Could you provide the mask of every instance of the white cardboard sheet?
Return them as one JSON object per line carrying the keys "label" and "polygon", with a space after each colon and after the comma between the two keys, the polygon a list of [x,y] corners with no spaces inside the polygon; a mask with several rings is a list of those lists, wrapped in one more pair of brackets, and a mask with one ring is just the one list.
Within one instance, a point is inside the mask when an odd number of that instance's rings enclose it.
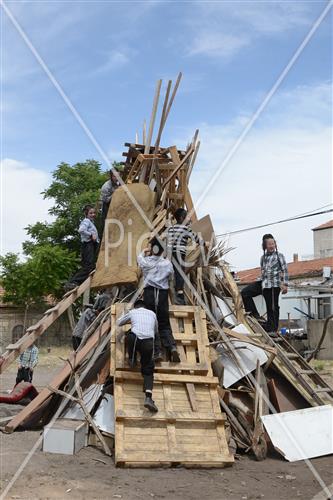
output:
{"label": "white cardboard sheet", "polygon": [[276,450],[283,455],[285,459],[291,462],[311,458],[332,454],[333,452],[333,407],[329,405],[321,406],[286,412],[262,416],[261,418],[267,432]]}
{"label": "white cardboard sheet", "polygon": [[236,341],[231,344],[236,348],[242,347],[240,349],[236,349],[236,353],[237,359],[239,359],[240,366],[237,366],[230,356],[224,352],[218,351],[221,357],[221,360],[224,367],[223,380],[223,387],[228,388],[248,374],[252,372],[256,369],[257,360],[259,359],[260,365],[265,364],[268,358],[264,350],[253,345],[240,341]]}

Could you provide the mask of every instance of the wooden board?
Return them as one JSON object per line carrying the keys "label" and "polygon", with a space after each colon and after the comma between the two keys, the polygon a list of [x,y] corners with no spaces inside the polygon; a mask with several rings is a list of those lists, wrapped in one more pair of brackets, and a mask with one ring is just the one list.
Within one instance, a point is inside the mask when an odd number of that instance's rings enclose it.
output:
{"label": "wooden board", "polygon": [[[136,259],[137,255],[142,249],[146,243],[149,237],[151,228],[147,224],[133,201],[133,198],[147,219],[152,221],[155,204],[155,200],[156,194],[150,190],[148,186],[142,183],[135,183],[117,189],[113,194],[106,222],[110,224],[105,229],[101,246],[97,262],[95,274],[92,283],[92,287],[96,288],[101,287],[107,287],[124,284],[134,284],[138,282],[139,272]],[[123,229],[125,235],[121,235]]]}
{"label": "wooden board", "polygon": [[[212,371],[209,353],[205,312],[199,306],[170,306],[170,321],[173,333],[181,359],[181,363],[172,363],[168,361],[163,361],[155,366],[155,373],[190,373],[194,375],[212,375]],[[131,370],[128,359],[128,355],[126,347],[126,337],[125,332],[130,329],[130,325],[116,328],[116,334],[111,340],[111,373],[113,374],[115,370]],[[112,319],[113,325],[120,318],[125,311],[127,306],[124,304],[116,304],[112,309]]]}
{"label": "wooden board", "polygon": [[184,380],[180,374],[175,382],[170,381],[170,375],[158,374],[158,380],[154,385],[153,397],[160,411],[153,415],[143,407],[142,378],[137,374],[135,381],[132,373],[121,372],[120,380],[116,372],[115,395],[115,416],[116,420],[115,435],[115,461],[117,466],[143,467],[181,465],[188,467],[221,467],[233,463],[233,458],[228,449],[224,428],[225,415],[221,413],[215,384],[205,383],[212,377],[192,377],[200,381],[193,384],[197,405],[197,410],[193,410],[186,386],[189,375]]}

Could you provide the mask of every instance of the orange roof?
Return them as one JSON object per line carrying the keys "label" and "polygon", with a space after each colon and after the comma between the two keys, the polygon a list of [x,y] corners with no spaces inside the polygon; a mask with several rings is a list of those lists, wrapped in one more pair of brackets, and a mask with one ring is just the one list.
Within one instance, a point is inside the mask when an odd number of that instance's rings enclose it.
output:
{"label": "orange roof", "polygon": [[333,226],[333,219],[329,221],[312,229],[314,231],[330,228],[332,228]]}
{"label": "orange roof", "polygon": [[[317,259],[305,261],[300,261],[288,263],[288,272],[290,278],[303,277],[307,277],[312,276],[321,275],[323,267],[327,266],[333,268],[333,257],[326,257],[328,258]],[[250,283],[256,280],[260,275],[260,267],[245,270],[237,272],[237,277],[242,284]]]}

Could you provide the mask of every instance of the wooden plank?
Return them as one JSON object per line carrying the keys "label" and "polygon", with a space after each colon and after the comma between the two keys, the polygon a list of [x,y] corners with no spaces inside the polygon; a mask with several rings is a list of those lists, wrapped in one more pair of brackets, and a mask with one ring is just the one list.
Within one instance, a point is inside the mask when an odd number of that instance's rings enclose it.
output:
{"label": "wooden plank", "polygon": [[[183,383],[206,384],[212,384],[217,386],[219,382],[217,377],[209,376],[192,375],[161,373],[156,373],[154,376],[154,380],[157,382]],[[142,381],[142,375],[138,372],[116,371],[115,376],[116,381]]]}
{"label": "wooden plank", "polygon": [[174,423],[177,419],[177,422],[185,421],[189,421],[193,423],[198,423],[207,422],[209,423],[218,421],[223,422],[225,421],[225,417],[222,413],[219,415],[212,415],[212,413],[202,413],[196,412],[194,418],[193,412],[177,412],[177,415],[173,410],[172,412],[162,411],[158,411],[158,413],[153,414],[146,409],[142,410],[127,408],[128,409],[117,410],[115,413],[115,417],[117,421],[124,420],[132,420],[136,422],[141,421],[141,425],[144,425],[144,421],[149,421],[154,420],[167,422]]}
{"label": "wooden plank", "polygon": [[83,294],[85,290],[89,288],[92,280],[93,272],[79,287],[64,296],[64,298],[56,305],[57,309],[51,314],[44,316],[34,325],[28,328],[26,333],[19,340],[17,344],[18,345],[17,349],[13,349],[13,344],[11,344],[10,350],[5,351],[0,358],[0,374],[4,372],[13,361],[23,352],[36,341],[36,339],[42,335],[56,320],[63,313]]}
{"label": "wooden plank", "polygon": [[[68,378],[71,372],[71,364],[74,369],[79,366],[82,361],[91,350],[99,343],[101,338],[109,332],[110,328],[110,324],[107,320],[88,340],[86,344],[77,353],[72,352],[68,359],[69,359],[70,363],[66,362],[63,368],[56,375],[49,384],[50,387],[56,389]],[[51,396],[52,391],[46,387],[40,392],[36,398],[32,400],[29,404],[8,423],[5,428],[6,432],[11,433],[20,425],[43,403]]]}
{"label": "wooden plank", "polygon": [[198,411],[198,406],[197,402],[196,395],[195,387],[193,383],[187,383],[186,386],[187,393],[188,395],[192,410],[196,412]]}

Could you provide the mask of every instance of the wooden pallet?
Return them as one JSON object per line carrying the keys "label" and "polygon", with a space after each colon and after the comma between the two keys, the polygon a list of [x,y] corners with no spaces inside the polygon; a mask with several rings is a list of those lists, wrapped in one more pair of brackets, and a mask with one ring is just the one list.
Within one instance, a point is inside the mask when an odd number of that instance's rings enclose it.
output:
{"label": "wooden pallet", "polygon": [[[117,466],[141,467],[182,465],[186,467],[222,467],[232,464],[233,458],[229,451],[225,435],[224,426],[225,417],[221,412],[216,388],[218,381],[215,377],[157,374],[154,386],[154,399],[159,409],[158,413],[152,415],[143,405],[142,378],[139,373],[121,371],[116,373],[115,380],[115,462]],[[194,408],[186,387],[186,380],[191,380],[193,384],[193,394],[196,404]]]}
{"label": "wooden pallet", "polygon": [[[115,461],[117,466],[142,467],[182,465],[186,467],[223,467],[233,462],[233,457],[229,452],[224,429],[225,416],[221,413],[217,391],[218,379],[212,376],[212,372],[209,355],[207,330],[204,311],[200,307],[188,306],[170,306],[170,319],[173,332],[181,358],[181,363],[161,362],[155,369],[153,397],[159,409],[158,414],[152,414],[143,407],[143,381],[138,369],[129,369],[125,343],[124,327],[120,327],[111,341],[111,373],[115,381]],[[113,323],[127,310],[125,304],[115,304],[112,309]]]}
{"label": "wooden pallet", "polygon": [[[205,313],[199,306],[170,306],[170,321],[173,333],[181,359],[181,363],[172,363],[167,361],[163,361],[155,366],[155,370],[158,374],[160,372],[167,373],[189,373],[205,375],[212,375],[212,370],[209,355],[208,338]],[[112,339],[111,346],[112,370],[131,370],[128,359],[126,344],[126,337],[125,332],[129,330],[130,326],[117,327],[116,334]],[[117,304],[112,307],[112,319],[115,325],[117,319],[126,311],[126,304]]]}

